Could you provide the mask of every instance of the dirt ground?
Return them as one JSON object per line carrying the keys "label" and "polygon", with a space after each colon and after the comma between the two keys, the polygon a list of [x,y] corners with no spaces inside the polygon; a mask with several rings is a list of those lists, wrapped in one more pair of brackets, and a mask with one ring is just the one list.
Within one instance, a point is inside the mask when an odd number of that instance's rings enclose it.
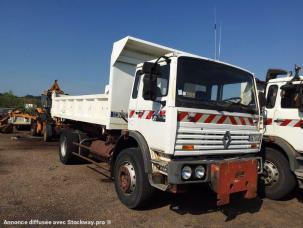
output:
{"label": "dirt ground", "polygon": [[[42,222],[51,221],[53,227],[56,222],[63,222],[67,224],[94,221],[94,226],[98,222],[105,226],[122,227],[223,227],[271,227],[275,226],[282,227],[303,227],[303,192],[298,190],[290,197],[283,201],[275,201],[259,198],[252,200],[245,200],[240,197],[234,196],[231,204],[220,209],[215,206],[215,195],[205,186],[196,185],[186,193],[177,195],[166,193],[158,193],[149,208],[139,211],[129,209],[120,203],[115,193],[113,183],[98,172],[90,168],[95,166],[90,164],[74,165],[66,166],[60,163],[58,156],[58,142],[44,143],[41,138],[31,138],[27,132],[18,132],[13,134],[0,134],[0,227],[12,221]],[[22,136],[18,139],[12,139],[13,136]]]}

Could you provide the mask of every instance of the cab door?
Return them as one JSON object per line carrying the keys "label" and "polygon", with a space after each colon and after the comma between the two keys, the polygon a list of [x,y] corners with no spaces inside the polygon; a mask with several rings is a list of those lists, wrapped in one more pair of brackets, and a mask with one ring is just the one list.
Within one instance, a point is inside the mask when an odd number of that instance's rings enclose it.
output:
{"label": "cab door", "polygon": [[144,74],[137,73],[134,84],[133,92],[132,96],[130,100],[130,107],[128,119],[129,123],[129,129],[137,131],[143,135],[147,142],[150,148],[157,150],[164,151],[168,150],[165,143],[170,140],[167,140],[169,136],[167,131],[166,106],[168,92],[169,82],[170,66],[164,62],[160,66],[160,71],[161,73],[157,80],[157,101],[145,100],[143,97],[143,82]]}
{"label": "cab door", "polygon": [[279,86],[276,84],[269,84],[266,91],[266,107],[264,119],[265,133],[265,135],[269,135],[274,136],[275,134],[273,122],[276,110],[278,106],[277,97],[279,89]]}
{"label": "cab door", "polygon": [[129,104],[128,117],[128,129],[131,130],[135,130],[136,128],[136,119],[135,121],[137,106],[139,89],[141,84],[142,73],[141,75],[140,71],[137,71],[135,75],[135,77],[132,91]]}
{"label": "cab door", "polygon": [[273,123],[275,134],[276,136],[280,137],[285,140],[298,151],[303,151],[303,145],[302,141],[303,137],[303,113],[299,111],[299,94],[297,88],[301,85],[296,84],[293,89],[283,90],[279,89],[280,95],[277,100],[276,110],[274,116]]}

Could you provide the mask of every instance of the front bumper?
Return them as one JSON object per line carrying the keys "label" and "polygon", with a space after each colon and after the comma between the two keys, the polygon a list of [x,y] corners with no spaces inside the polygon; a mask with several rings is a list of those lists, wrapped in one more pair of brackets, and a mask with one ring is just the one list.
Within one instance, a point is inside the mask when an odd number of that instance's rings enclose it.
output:
{"label": "front bumper", "polygon": [[[210,182],[211,180],[211,168],[212,164],[220,164],[230,162],[253,160],[257,160],[258,162],[258,172],[259,174],[263,172],[262,159],[261,157],[246,157],[244,158],[240,158],[220,159],[216,159],[212,160],[208,159],[207,160],[185,159],[181,159],[171,160],[168,164],[167,172],[168,178],[168,183],[173,184],[186,184],[199,183]],[[194,168],[195,166],[202,165],[205,167],[206,173],[204,178],[200,179],[195,178],[193,177],[188,180],[183,180],[181,174],[182,168],[186,165],[187,165]]]}
{"label": "front bumper", "polygon": [[[219,206],[224,205],[229,203],[230,194],[238,192],[245,192],[244,197],[248,199],[255,198],[257,195],[257,185],[258,173],[263,171],[261,166],[262,162],[261,157],[251,157],[249,158],[238,158],[208,161],[204,160],[196,161],[177,161],[175,160],[170,162],[168,166],[168,182],[171,184],[184,184],[204,182],[209,182],[212,188],[217,194],[217,205]],[[185,180],[182,179],[181,172],[182,169],[185,165],[193,168],[198,165],[204,165],[206,169],[206,174],[204,178],[199,180],[196,178]]]}

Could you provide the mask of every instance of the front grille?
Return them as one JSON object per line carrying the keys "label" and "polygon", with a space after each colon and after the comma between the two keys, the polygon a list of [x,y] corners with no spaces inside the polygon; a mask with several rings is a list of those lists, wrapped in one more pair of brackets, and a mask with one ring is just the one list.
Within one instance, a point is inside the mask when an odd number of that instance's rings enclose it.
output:
{"label": "front grille", "polygon": [[[256,152],[256,148],[252,148],[252,144],[255,144],[255,146],[259,147],[260,141],[249,141],[249,136],[259,134],[257,131],[249,130],[223,130],[209,129],[205,129],[194,127],[185,127],[179,126],[177,130],[177,134],[175,146],[175,151],[182,151],[183,145],[194,145],[194,151],[202,151],[206,154],[227,153],[230,151],[235,152],[239,151],[239,153],[244,152]],[[229,131],[230,135],[230,142],[227,148],[224,145],[223,139],[227,131]]]}

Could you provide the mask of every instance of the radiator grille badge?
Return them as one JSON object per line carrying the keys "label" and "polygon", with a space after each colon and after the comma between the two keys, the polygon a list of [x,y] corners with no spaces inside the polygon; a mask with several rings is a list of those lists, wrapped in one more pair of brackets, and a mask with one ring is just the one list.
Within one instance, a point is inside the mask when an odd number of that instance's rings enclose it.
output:
{"label": "radiator grille badge", "polygon": [[231,140],[231,135],[229,131],[226,131],[226,132],[223,137],[222,139],[224,147],[224,149],[228,149],[229,145],[230,146],[232,139]]}

